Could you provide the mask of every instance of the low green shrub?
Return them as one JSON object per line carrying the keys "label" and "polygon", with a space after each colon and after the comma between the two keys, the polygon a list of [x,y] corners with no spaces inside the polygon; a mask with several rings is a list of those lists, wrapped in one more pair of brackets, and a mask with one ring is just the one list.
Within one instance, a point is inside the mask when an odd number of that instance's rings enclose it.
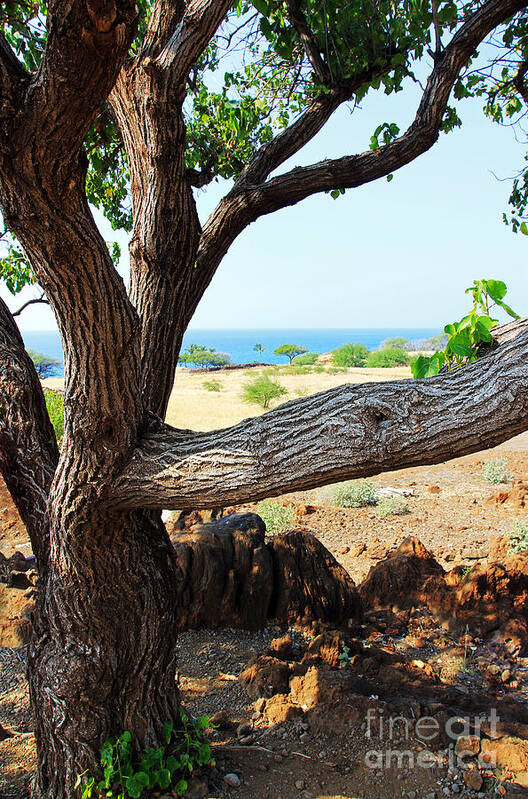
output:
{"label": "low green shrub", "polygon": [[357,508],[376,504],[378,499],[378,494],[377,489],[371,482],[358,480],[356,481],[349,481],[335,485],[332,491],[332,500],[334,504],[340,507],[352,507]]}
{"label": "low green shrub", "polygon": [[376,350],[369,353],[366,363],[367,367],[394,367],[404,365],[408,365],[410,362],[410,358],[406,351],[399,348],[388,348],[380,350]]}
{"label": "low green shrub", "polygon": [[293,359],[292,364],[298,366],[310,366],[315,364],[319,357],[319,353],[314,353],[308,352],[297,356]]}
{"label": "low green shrub", "polygon": [[264,522],[268,533],[278,533],[294,525],[296,518],[296,512],[292,505],[285,506],[280,503],[269,500],[265,500],[258,503],[257,508],[257,512]]}
{"label": "low green shrub", "polygon": [[487,461],[483,464],[483,476],[486,481],[492,484],[498,484],[510,482],[512,478],[511,474],[509,473],[507,459],[503,457],[498,458]]}
{"label": "low green shrub", "polygon": [[395,497],[386,497],[379,500],[376,509],[376,513],[381,516],[398,515],[403,515],[410,512],[410,508],[401,497]]}
{"label": "low green shrub", "polygon": [[366,346],[359,344],[347,343],[332,351],[332,362],[334,366],[347,367],[361,367],[365,366],[369,352]]}
{"label": "low green shrub", "polygon": [[220,392],[223,387],[221,381],[216,379],[207,380],[202,383],[203,387],[208,391],[215,392]]}
{"label": "low green shrub", "polygon": [[268,375],[262,375],[243,387],[242,396],[243,401],[254,404],[258,404],[264,409],[269,408],[271,401],[287,393],[287,389],[278,382],[271,380]]}
{"label": "low green shrub", "polygon": [[517,519],[514,522],[514,528],[510,533],[510,542],[509,553],[512,554],[519,552],[528,550],[528,521]]}
{"label": "low green shrub", "polygon": [[44,387],[44,393],[46,405],[49,417],[55,431],[58,446],[60,447],[62,442],[64,426],[64,399],[62,393]]}
{"label": "low green shrub", "polygon": [[100,759],[103,775],[102,781],[85,773],[78,776],[76,786],[82,799],[100,799],[104,797],[110,799],[138,799],[143,795],[151,796],[153,790],[171,789],[171,796],[182,796],[187,792],[189,776],[204,766],[215,765],[209,743],[205,738],[205,730],[211,726],[207,716],[191,719],[182,710],[177,728],[172,722],[165,723],[163,731],[164,746],[158,748],[148,747],[143,753],[134,753],[131,733],[126,731],[115,739],[107,739],[101,748]]}

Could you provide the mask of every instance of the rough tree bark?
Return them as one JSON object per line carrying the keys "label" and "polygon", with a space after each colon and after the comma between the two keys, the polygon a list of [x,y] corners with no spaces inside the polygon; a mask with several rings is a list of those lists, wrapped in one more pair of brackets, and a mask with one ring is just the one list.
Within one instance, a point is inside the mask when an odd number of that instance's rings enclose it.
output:
{"label": "rough tree bark", "polygon": [[[232,4],[223,0],[157,0],[140,50],[131,60],[127,53],[138,23],[134,0],[55,0],[49,3],[47,47],[40,69],[33,76],[25,72],[4,39],[0,36],[0,205],[7,225],[22,244],[57,318],[65,352],[65,435],[59,460],[39,387],[7,309],[0,305],[0,469],[29,529],[41,571],[29,672],[39,759],[34,796],[44,799],[72,799],[77,773],[95,770],[102,740],[130,728],[138,747],[157,743],[163,723],[177,713],[174,646],[181,575],[158,512],[161,507],[218,504],[420,462],[430,462],[501,440],[526,427],[526,335],[466,370],[427,382],[343,389],[293,403],[227,431],[204,435],[169,429],[162,424],[183,332],[225,252],[240,231],[260,216],[326,189],[356,186],[396,170],[434,145],[450,91],[468,57],[490,31],[526,5],[522,0],[486,0],[437,57],[413,126],[390,146],[270,177],[271,173],[312,138],[359,84],[375,75],[360,74],[322,94],[292,126],[262,147],[201,231],[191,189],[208,178],[184,169],[185,129],[182,111],[188,75]],[[130,163],[134,224],[131,246],[131,288],[128,295],[92,218],[85,196],[86,159],[81,145],[100,107],[111,98]],[[311,63],[322,69],[296,3],[291,3],[292,21],[299,29]],[[487,425],[479,440],[470,427],[484,419]],[[460,411],[461,392],[477,405]],[[435,411],[450,414],[441,424]],[[451,414],[457,408],[459,432]],[[438,428],[447,430],[438,444]]]}
{"label": "rough tree bark", "polygon": [[[138,445],[132,459],[116,482],[112,497],[119,507],[160,507],[186,509],[196,507],[214,507],[317,486],[322,484],[427,463],[436,463],[496,445],[528,428],[528,319],[499,333],[503,344],[480,361],[434,378],[343,386],[284,404],[260,417],[247,419],[231,428],[204,433],[177,430],[165,425],[156,425]],[[511,339],[512,329],[519,334]]]}

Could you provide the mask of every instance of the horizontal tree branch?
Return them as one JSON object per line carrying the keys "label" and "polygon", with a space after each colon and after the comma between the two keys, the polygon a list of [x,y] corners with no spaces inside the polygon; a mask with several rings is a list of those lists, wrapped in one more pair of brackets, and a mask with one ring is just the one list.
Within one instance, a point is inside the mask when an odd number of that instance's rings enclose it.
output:
{"label": "horizontal tree branch", "polygon": [[376,384],[344,385],[322,393],[288,402],[269,412],[226,429],[205,433],[177,430],[158,422],[137,450],[111,491],[111,503],[123,508],[179,508],[212,507],[258,499],[295,490],[303,490],[346,479],[362,477],[413,466],[436,463],[494,446],[528,428],[528,318],[516,326],[523,331],[477,362],[427,380],[405,380]]}

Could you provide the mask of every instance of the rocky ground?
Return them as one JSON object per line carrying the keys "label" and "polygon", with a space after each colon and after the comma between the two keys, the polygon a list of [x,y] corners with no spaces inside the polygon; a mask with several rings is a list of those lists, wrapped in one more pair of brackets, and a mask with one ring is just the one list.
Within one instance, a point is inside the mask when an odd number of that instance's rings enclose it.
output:
{"label": "rocky ground", "polygon": [[[528,556],[508,554],[507,536],[515,518],[525,519],[528,494],[528,436],[521,436],[499,449],[435,466],[406,470],[373,479],[378,487],[405,490],[408,514],[381,518],[374,507],[341,509],[331,505],[328,489],[280,497],[280,502],[294,505],[297,526],[312,531],[351,575],[359,589],[365,612],[344,624],[269,624],[263,631],[205,630],[184,632],[178,639],[182,699],[191,713],[212,715],[218,725],[211,734],[217,766],[192,783],[190,797],[240,797],[244,799],[393,799],[441,799],[446,796],[528,796]],[[0,714],[0,797],[24,798],[34,762],[34,742],[24,670],[25,652],[35,574],[25,532],[4,488],[0,484],[0,550],[8,558],[17,550],[24,555],[0,566]],[[503,485],[492,486],[483,478],[483,462],[504,454],[513,480]],[[250,506],[223,511],[256,510]]]}

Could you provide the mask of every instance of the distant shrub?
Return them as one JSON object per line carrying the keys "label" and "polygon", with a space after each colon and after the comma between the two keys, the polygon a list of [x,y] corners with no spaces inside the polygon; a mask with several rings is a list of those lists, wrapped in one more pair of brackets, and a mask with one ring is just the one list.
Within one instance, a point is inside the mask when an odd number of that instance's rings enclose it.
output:
{"label": "distant shrub", "polygon": [[278,382],[271,380],[268,375],[262,375],[244,386],[242,394],[242,399],[246,402],[259,405],[265,409],[269,408],[271,400],[275,399],[287,393],[287,389]]}
{"label": "distant shrub", "polygon": [[498,458],[487,461],[483,464],[483,475],[485,480],[492,484],[506,483],[511,481],[512,477],[508,470],[508,464],[505,457]]}
{"label": "distant shrub", "polygon": [[216,379],[212,379],[208,380],[202,382],[203,387],[208,391],[215,392],[220,392],[222,388],[222,382]]}
{"label": "distant shrub", "polygon": [[207,349],[200,345],[190,344],[183,353],[180,354],[178,364],[193,365],[199,368],[214,367],[219,367],[227,365],[231,363],[231,357],[226,353],[218,352],[213,348]]}
{"label": "distant shrub", "polygon": [[514,522],[514,529],[510,533],[510,542],[509,553],[512,554],[519,552],[528,550],[528,521],[516,519]]}
{"label": "distant shrub", "polygon": [[402,515],[410,512],[409,507],[401,497],[385,497],[378,501],[376,509],[377,514],[381,516],[398,515]]}
{"label": "distant shrub", "polygon": [[332,362],[334,366],[345,367],[363,367],[366,363],[368,354],[368,348],[361,344],[347,343],[332,351]]}
{"label": "distant shrub", "polygon": [[295,523],[296,517],[295,509],[291,505],[285,506],[280,503],[268,500],[265,500],[258,503],[257,508],[257,512],[264,522],[268,533],[278,533],[290,527]]}
{"label": "distant shrub", "polygon": [[326,372],[325,371],[325,367],[321,365],[316,365],[311,371],[314,373],[318,373],[318,374]]}
{"label": "distant shrub", "polygon": [[296,366],[310,366],[315,364],[319,358],[319,354],[317,353],[306,352],[306,353],[297,356],[293,359],[292,364]]}
{"label": "distant shrub", "polygon": [[376,487],[371,483],[367,481],[361,481],[348,481],[334,486],[332,493],[332,499],[335,505],[342,507],[352,507],[357,508],[377,504],[378,494]]}
{"label": "distant shrub", "polygon": [[406,339],[402,337],[389,337],[382,342],[381,347],[383,349],[391,349],[396,348],[406,350],[408,349],[410,342]]}
{"label": "distant shrub", "polygon": [[410,361],[409,355],[404,350],[397,348],[389,348],[370,352],[366,362],[367,367],[393,367],[403,365],[408,365]]}
{"label": "distant shrub", "polygon": [[39,378],[45,378],[53,375],[58,367],[60,367],[61,363],[59,359],[53,358],[32,350],[27,350],[28,354],[33,362]]}
{"label": "distant shrub", "polygon": [[64,402],[63,395],[59,392],[45,388],[44,393],[46,405],[51,422],[55,431],[58,446],[60,447],[62,442],[64,426]]}
{"label": "distant shrub", "polygon": [[343,373],[347,371],[346,367],[330,367],[326,370],[328,374],[333,375],[339,374]]}

